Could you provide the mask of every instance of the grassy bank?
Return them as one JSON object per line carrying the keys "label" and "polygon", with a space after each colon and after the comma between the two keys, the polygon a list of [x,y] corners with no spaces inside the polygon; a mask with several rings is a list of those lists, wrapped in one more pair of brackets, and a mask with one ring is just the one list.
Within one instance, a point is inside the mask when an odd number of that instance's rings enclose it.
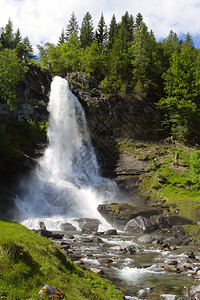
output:
{"label": "grassy bank", "polygon": [[122,293],[116,290],[110,281],[101,278],[97,275],[91,272],[74,265],[54,243],[46,238],[38,236],[34,231],[30,230],[19,224],[0,220],[0,299],[39,299],[38,292],[44,285],[48,284],[56,287],[66,295],[65,299],[72,299],[76,300],[81,299],[123,299]]}
{"label": "grassy bank", "polygon": [[[116,147],[118,151],[124,151],[148,163],[147,172],[141,176],[140,193],[149,199],[150,204],[154,204],[161,203],[169,206],[171,213],[177,212],[182,216],[190,218],[195,222],[200,221],[200,152],[198,149],[190,148],[180,144],[153,144],[134,142],[130,140],[128,141],[116,141]],[[194,226],[195,230],[199,230],[199,226]]]}

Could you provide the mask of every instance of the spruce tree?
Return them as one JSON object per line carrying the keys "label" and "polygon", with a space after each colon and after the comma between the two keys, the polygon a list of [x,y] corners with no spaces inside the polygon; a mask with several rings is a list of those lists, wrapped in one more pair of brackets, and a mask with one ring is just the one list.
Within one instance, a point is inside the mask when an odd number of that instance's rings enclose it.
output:
{"label": "spruce tree", "polygon": [[94,34],[93,29],[94,31],[92,17],[90,13],[88,12],[87,12],[84,17],[82,23],[82,25],[80,31],[80,36],[81,46],[85,48],[88,46],[90,46],[93,41],[94,37]]}
{"label": "spruce tree", "polygon": [[78,24],[78,23],[75,15],[73,11],[72,14],[66,29],[66,33],[65,35],[67,40],[73,35],[78,35],[78,29],[79,31]]}
{"label": "spruce tree", "polygon": [[95,34],[98,41],[101,45],[106,45],[107,43],[107,37],[108,33],[107,30],[107,26],[104,19],[103,13],[102,12],[100,20],[98,24],[98,27],[96,31],[96,34]]}
{"label": "spruce tree", "polygon": [[66,42],[66,37],[65,36],[64,29],[62,29],[62,31],[58,41],[58,45],[60,45]]}
{"label": "spruce tree", "polygon": [[117,24],[115,15],[113,15],[111,21],[108,33],[108,49],[112,49],[115,41],[115,39],[117,36],[118,30],[118,26]]}

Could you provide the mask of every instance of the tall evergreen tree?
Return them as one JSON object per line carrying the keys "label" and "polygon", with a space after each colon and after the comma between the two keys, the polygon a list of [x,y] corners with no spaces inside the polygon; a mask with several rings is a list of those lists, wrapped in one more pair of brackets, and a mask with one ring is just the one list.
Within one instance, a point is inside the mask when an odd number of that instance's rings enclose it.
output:
{"label": "tall evergreen tree", "polygon": [[94,30],[92,18],[91,14],[88,12],[87,12],[84,17],[82,23],[82,25],[80,31],[80,39],[82,47],[87,48],[85,47],[90,46],[94,39],[94,34],[93,30]]}
{"label": "tall evergreen tree", "polygon": [[60,45],[66,42],[66,37],[65,36],[64,29],[62,29],[62,31],[58,41],[58,45]]}
{"label": "tall evergreen tree", "polygon": [[136,22],[135,27],[137,28],[141,27],[140,26],[143,22],[143,17],[141,13],[138,13],[136,17]]}
{"label": "tall evergreen tree", "polygon": [[108,49],[112,49],[115,41],[115,39],[117,36],[118,30],[118,26],[117,24],[115,15],[113,15],[111,21],[108,33]]}
{"label": "tall evergreen tree", "polygon": [[107,38],[108,34],[107,30],[107,26],[104,19],[103,13],[102,12],[100,20],[98,24],[97,31],[96,29],[96,34],[95,34],[98,41],[101,45],[106,45],[107,43]]}
{"label": "tall evergreen tree", "polygon": [[121,22],[119,26],[119,36],[121,40],[121,46],[123,49],[127,49],[128,47],[128,43],[129,43],[133,40],[134,28],[134,20],[132,15],[129,16],[128,12],[127,11],[123,17],[122,15],[122,19]]}
{"label": "tall evergreen tree", "polygon": [[79,31],[78,24],[78,23],[74,12],[73,11],[71,17],[67,26],[65,35],[67,40],[68,40],[70,36],[74,35],[78,35],[78,29]]}
{"label": "tall evergreen tree", "polygon": [[6,24],[5,28],[2,28],[1,30],[0,41],[2,45],[3,48],[14,49],[15,45],[14,41],[13,24],[11,20],[12,19],[9,19],[7,24]]}

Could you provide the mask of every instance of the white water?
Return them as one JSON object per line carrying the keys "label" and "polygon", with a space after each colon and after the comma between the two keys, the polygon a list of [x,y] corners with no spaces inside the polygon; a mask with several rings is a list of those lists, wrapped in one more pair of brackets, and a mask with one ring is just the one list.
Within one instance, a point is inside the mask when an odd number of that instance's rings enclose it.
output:
{"label": "white water", "polygon": [[[97,212],[97,206],[102,203],[111,201],[117,190],[116,184],[110,180],[100,176],[97,160],[95,154],[87,127],[84,111],[77,98],[70,91],[67,81],[59,77],[55,77],[52,82],[50,99],[48,109],[50,114],[48,132],[49,145],[37,168],[29,179],[22,182],[21,186],[24,191],[24,195],[17,198],[16,202],[21,214],[21,218],[26,226],[30,228],[35,228],[37,221],[41,219],[48,222],[47,229],[59,229],[59,224],[68,218],[87,217],[100,219],[105,223]],[[108,195],[112,195],[109,200]]]}

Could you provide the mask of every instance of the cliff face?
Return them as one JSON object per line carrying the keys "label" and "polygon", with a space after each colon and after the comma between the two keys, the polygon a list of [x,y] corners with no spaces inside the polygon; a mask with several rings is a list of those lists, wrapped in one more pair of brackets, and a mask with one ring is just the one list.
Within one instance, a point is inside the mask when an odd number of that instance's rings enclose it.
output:
{"label": "cliff face", "polygon": [[158,124],[160,119],[160,115],[154,104],[145,99],[140,100],[136,98],[104,97],[99,93],[98,87],[99,83],[95,79],[89,78],[85,75],[78,73],[73,73],[67,76],[71,90],[78,98],[84,107],[86,112],[88,126],[93,137],[103,140],[108,140],[112,137],[125,139],[148,140],[158,140]]}
{"label": "cliff face", "polygon": [[14,110],[10,110],[7,104],[2,102],[0,104],[0,116],[10,120],[19,121],[28,120],[32,120],[40,122],[46,122],[48,119],[48,113],[46,108],[47,106],[50,89],[51,81],[52,79],[49,73],[43,71],[36,65],[32,64],[29,69],[29,70],[26,74],[24,79],[18,84],[17,91],[17,97],[15,103]]}

